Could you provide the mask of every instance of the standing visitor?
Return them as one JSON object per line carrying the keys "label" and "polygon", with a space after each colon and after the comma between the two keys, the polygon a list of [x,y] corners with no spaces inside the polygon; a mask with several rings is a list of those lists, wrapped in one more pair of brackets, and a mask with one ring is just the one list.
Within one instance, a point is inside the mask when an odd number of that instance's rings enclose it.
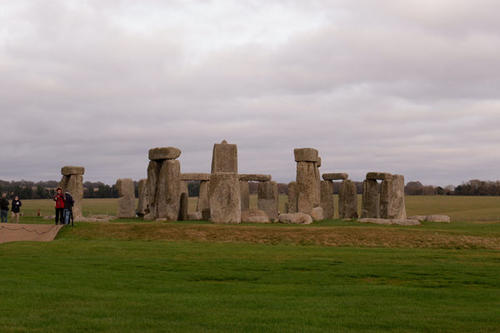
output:
{"label": "standing visitor", "polygon": [[69,192],[65,192],[64,199],[64,224],[69,224],[71,220],[71,222],[72,226],[74,223],[73,218],[73,214],[72,209],[74,204],[74,200]]}
{"label": "standing visitor", "polygon": [[57,188],[57,192],[54,198],[55,204],[55,224],[58,225],[59,223],[62,224],[64,223],[63,217],[64,205],[64,195],[62,194],[62,190],[61,188]]}
{"label": "standing visitor", "polygon": [[8,221],[9,202],[6,197],[7,195],[6,193],[2,193],[2,196],[0,200],[0,216],[1,222],[3,222],[7,223]]}
{"label": "standing visitor", "polygon": [[19,223],[20,211],[20,207],[22,206],[22,202],[20,201],[18,196],[14,196],[16,197],[12,200],[11,209],[14,215],[15,220],[16,218],[16,223]]}

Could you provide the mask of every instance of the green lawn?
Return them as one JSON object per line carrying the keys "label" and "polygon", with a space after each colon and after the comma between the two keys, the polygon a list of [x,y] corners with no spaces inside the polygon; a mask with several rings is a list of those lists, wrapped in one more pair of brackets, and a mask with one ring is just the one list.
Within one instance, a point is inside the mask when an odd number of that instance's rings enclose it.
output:
{"label": "green lawn", "polygon": [[96,240],[71,239],[66,236],[72,231],[66,228],[53,243],[9,243],[0,245],[0,325],[2,332],[65,332],[224,331],[312,331],[317,332],[334,331],[407,332],[416,331],[439,332],[496,332],[500,330],[500,251],[458,250],[355,248],[186,242]]}

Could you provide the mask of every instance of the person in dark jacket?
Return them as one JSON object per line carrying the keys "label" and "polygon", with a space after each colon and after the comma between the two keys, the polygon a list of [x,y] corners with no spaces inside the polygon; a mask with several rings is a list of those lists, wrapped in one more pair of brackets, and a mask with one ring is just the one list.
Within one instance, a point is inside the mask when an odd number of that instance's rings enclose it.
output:
{"label": "person in dark jacket", "polygon": [[19,223],[20,211],[20,207],[22,206],[22,202],[20,201],[18,196],[14,196],[16,197],[12,200],[11,207],[11,209],[13,213],[15,220],[16,218],[16,223]]}
{"label": "person in dark jacket", "polygon": [[57,226],[60,222],[60,224],[64,224],[63,216],[64,206],[64,196],[61,188],[57,188],[57,192],[54,198],[55,204],[55,223]]}
{"label": "person in dark jacket", "polygon": [[1,198],[0,199],[0,216],[1,222],[5,222],[6,223],[8,222],[9,202],[7,198],[7,194],[5,193],[3,193]]}
{"label": "person in dark jacket", "polygon": [[65,224],[69,224],[71,222],[72,226],[74,224],[73,215],[72,209],[74,204],[74,200],[69,192],[65,192],[64,197],[64,210],[65,218],[64,220]]}

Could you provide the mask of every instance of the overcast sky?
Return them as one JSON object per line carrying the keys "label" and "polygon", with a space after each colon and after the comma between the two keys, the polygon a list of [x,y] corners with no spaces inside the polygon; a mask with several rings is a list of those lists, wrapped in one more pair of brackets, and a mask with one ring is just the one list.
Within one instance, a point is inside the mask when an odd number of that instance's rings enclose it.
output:
{"label": "overcast sky", "polygon": [[80,165],[86,168],[85,180],[114,183],[118,177],[146,178],[148,148],[174,145],[182,150],[181,167],[183,172],[210,172],[212,145],[225,139],[238,145],[240,173],[270,173],[276,181],[287,182],[295,178],[294,147],[313,147],[319,150],[323,161],[322,172],[348,172],[353,180],[362,180],[367,171],[384,171],[403,174],[407,181],[415,180],[437,185],[457,184],[473,178],[496,180],[500,178],[500,0],[430,0],[358,1],[344,0],[180,1],[91,1],[22,1],[0,0],[0,180],[58,180],[63,165]]}

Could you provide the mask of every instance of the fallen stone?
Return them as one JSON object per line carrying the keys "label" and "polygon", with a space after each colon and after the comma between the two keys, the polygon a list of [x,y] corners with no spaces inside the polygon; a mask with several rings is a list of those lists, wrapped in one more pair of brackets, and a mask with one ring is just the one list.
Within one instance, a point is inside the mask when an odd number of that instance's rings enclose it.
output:
{"label": "fallen stone", "polygon": [[325,181],[344,180],[348,179],[348,174],[346,173],[324,173],[322,176],[322,177]]}
{"label": "fallen stone", "polygon": [[271,175],[257,174],[240,174],[239,176],[239,180],[241,181],[245,181],[260,182],[271,181]]}
{"label": "fallen stone", "polygon": [[311,216],[314,222],[315,221],[320,221],[324,220],[323,208],[321,207],[316,207],[312,209]]}
{"label": "fallen stone", "polygon": [[84,167],[76,166],[65,166],[61,168],[61,174],[65,176],[76,175],[83,175],[85,171],[85,169]]}
{"label": "fallen stone", "polygon": [[363,223],[369,223],[385,225],[405,225],[403,226],[419,225],[421,224],[418,220],[414,219],[394,219],[372,218],[363,218],[358,220],[358,222]]}
{"label": "fallen stone", "polygon": [[412,216],[408,217],[408,219],[419,220],[417,221],[422,222],[426,221],[427,216],[423,215],[414,215],[416,216]]}
{"label": "fallen stone", "polygon": [[318,160],[318,150],[317,150],[313,148],[295,148],[294,151],[295,162],[317,162]]}
{"label": "fallen stone", "polygon": [[199,211],[195,212],[188,213],[188,220],[193,221],[203,220],[202,219],[202,212],[197,212]]}
{"label": "fallen stone", "polygon": [[241,218],[242,222],[257,223],[271,223],[270,219],[264,211],[257,209],[254,209],[250,210],[243,210],[241,214]]}
{"label": "fallen stone", "polygon": [[181,173],[180,180],[183,181],[209,181],[210,177],[210,174],[208,173],[183,173],[182,175]]}
{"label": "fallen stone", "polygon": [[370,172],[366,174],[366,179],[377,180],[387,180],[391,178],[393,176],[389,173],[377,172]]}
{"label": "fallen stone", "polygon": [[181,150],[177,148],[173,147],[160,147],[158,148],[153,148],[149,150],[149,159],[152,160],[174,160],[178,158],[181,154]]}
{"label": "fallen stone", "polygon": [[280,223],[295,224],[309,224],[313,223],[313,220],[311,216],[307,214],[298,212],[300,213],[297,213],[280,214],[278,219]]}
{"label": "fallen stone", "polygon": [[428,217],[427,215],[425,221],[428,222],[433,222],[450,223],[451,221],[451,220],[450,216],[444,215],[429,215]]}

